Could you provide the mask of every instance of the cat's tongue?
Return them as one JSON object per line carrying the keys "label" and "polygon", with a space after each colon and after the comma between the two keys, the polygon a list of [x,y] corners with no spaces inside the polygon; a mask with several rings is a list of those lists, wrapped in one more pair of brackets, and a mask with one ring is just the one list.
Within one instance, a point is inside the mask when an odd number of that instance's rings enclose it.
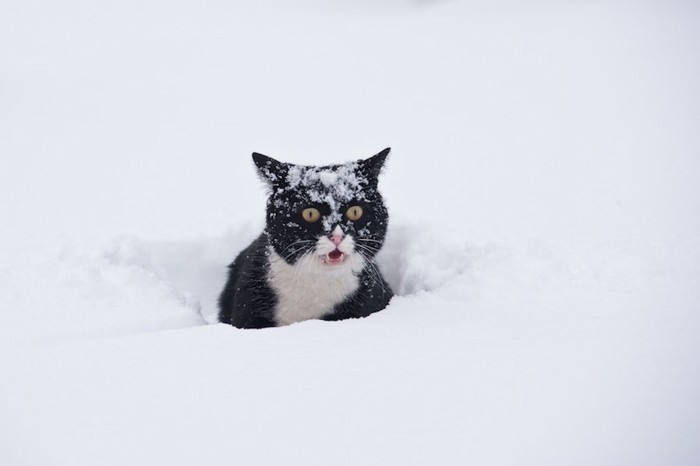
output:
{"label": "cat's tongue", "polygon": [[335,264],[342,263],[344,258],[344,254],[340,251],[336,249],[328,254],[326,260],[327,263]]}

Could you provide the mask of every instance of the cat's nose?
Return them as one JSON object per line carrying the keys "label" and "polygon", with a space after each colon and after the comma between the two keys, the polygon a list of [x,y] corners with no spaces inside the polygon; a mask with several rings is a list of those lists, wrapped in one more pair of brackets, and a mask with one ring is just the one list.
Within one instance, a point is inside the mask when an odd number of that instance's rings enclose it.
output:
{"label": "cat's nose", "polygon": [[331,240],[336,247],[341,243],[345,235],[340,226],[341,225],[337,225],[333,231],[331,235]]}

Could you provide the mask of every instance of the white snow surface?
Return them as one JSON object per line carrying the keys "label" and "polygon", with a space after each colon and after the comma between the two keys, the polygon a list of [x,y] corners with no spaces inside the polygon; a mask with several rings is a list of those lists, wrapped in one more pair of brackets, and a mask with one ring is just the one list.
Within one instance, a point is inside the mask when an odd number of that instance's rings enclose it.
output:
{"label": "white snow surface", "polygon": [[[46,2],[29,0],[4,5],[0,30],[0,465],[374,464],[681,465],[700,464],[700,52],[700,6],[695,2],[402,1],[196,2]],[[387,309],[368,318],[338,322],[309,321],[274,329],[242,330],[216,323],[216,298],[225,280],[226,265],[261,232],[266,195],[249,155],[256,150],[286,162],[325,165],[369,157],[388,144],[393,148],[380,184],[390,210],[390,230],[379,264],[397,295]]]}

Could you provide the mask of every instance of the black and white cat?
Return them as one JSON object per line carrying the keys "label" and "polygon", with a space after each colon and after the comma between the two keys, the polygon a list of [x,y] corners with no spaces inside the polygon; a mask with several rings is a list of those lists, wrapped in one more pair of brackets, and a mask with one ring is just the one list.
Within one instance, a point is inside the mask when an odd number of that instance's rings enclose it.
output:
{"label": "black and white cat", "polygon": [[388,213],[378,188],[378,178],[390,149],[388,148],[368,159],[342,164],[317,167],[284,163],[254,152],[253,158],[260,175],[269,187],[265,230],[253,243],[240,253],[230,267],[228,280],[219,298],[219,321],[241,328],[259,328],[285,325],[309,319],[337,320],[367,316],[386,307],[393,294],[380,272],[374,259],[384,240],[387,228]]}

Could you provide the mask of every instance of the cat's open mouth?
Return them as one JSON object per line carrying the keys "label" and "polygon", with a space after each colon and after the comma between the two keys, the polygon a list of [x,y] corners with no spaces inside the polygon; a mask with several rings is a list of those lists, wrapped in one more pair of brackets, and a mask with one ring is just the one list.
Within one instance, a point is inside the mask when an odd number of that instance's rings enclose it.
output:
{"label": "cat's open mouth", "polygon": [[336,248],[335,250],[327,254],[324,259],[324,263],[331,265],[343,264],[346,255]]}

